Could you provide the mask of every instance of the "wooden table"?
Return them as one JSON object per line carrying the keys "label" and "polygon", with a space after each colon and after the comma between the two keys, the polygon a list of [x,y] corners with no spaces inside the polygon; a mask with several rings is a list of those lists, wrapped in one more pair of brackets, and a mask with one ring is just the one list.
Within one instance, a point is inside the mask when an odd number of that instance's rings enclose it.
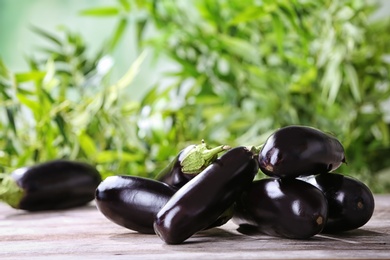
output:
{"label": "wooden table", "polygon": [[244,235],[238,232],[236,224],[229,222],[221,227],[198,233],[180,245],[166,245],[155,235],[144,235],[128,230],[109,221],[97,210],[93,203],[84,207],[63,211],[31,213],[13,209],[4,204],[0,204],[0,259],[112,259],[224,259],[371,259],[390,259],[390,195],[377,195],[375,212],[370,221],[362,228],[337,235],[318,235],[308,240],[294,240],[278,238],[262,235]]}

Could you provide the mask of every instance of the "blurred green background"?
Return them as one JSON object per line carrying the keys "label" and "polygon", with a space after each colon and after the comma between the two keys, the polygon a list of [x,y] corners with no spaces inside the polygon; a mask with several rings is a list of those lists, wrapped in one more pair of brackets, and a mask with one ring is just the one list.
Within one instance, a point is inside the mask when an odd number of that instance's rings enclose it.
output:
{"label": "blurred green background", "polygon": [[211,146],[222,144],[237,145],[261,145],[275,129],[292,124],[309,125],[335,135],[345,146],[348,164],[341,167],[338,172],[357,177],[377,192],[390,192],[390,74],[390,1],[337,0],[265,0],[261,1],[225,0],[170,1],[110,0],[81,1],[39,0],[0,0],[0,172],[8,173],[16,168],[56,158],[67,158],[87,161],[96,165],[103,175],[126,174],[153,177],[186,145],[204,140]]}

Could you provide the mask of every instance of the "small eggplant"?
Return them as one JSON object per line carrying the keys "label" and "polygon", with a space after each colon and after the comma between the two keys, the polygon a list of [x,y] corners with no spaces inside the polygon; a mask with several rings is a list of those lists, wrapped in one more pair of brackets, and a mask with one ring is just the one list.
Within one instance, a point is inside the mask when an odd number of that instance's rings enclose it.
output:
{"label": "small eggplant", "polygon": [[154,229],[157,235],[167,244],[178,244],[183,242],[197,232],[209,227],[213,223],[229,208],[233,205],[235,201],[241,193],[253,180],[258,171],[258,165],[253,152],[244,147],[237,147],[228,151],[204,170],[178,190],[175,194],[158,213],[154,222]]}
{"label": "small eggplant", "polygon": [[307,239],[321,232],[325,225],[327,214],[327,202],[323,193],[315,187],[303,181],[292,179],[266,178],[254,181],[250,187],[242,193],[241,197],[237,201],[235,210],[232,221],[244,229],[250,229],[261,232],[268,235],[296,239]]}
{"label": "small eggplant", "polygon": [[181,187],[190,180],[203,170],[218,158],[218,154],[229,149],[229,146],[223,145],[210,149],[209,149],[204,141],[198,145],[190,145],[183,149],[179,153],[171,162],[168,166],[164,168],[161,172],[157,174],[156,180],[160,181],[177,188]]}
{"label": "small eggplant", "polygon": [[163,207],[177,190],[164,183],[155,180],[133,176],[111,176],[102,181],[96,190],[95,200],[98,209],[106,218],[119,225],[138,232],[148,234],[154,234],[153,225],[154,218],[159,210]]}
{"label": "small eggplant", "polygon": [[86,163],[66,160],[54,160],[28,167],[19,168],[3,178],[2,185],[3,192],[0,192],[0,199],[14,208],[30,211],[37,211],[65,209],[83,205],[93,200],[95,191],[101,180],[100,174],[95,167]]}
{"label": "small eggplant", "polygon": [[267,139],[259,154],[259,166],[262,172],[271,177],[290,177],[294,178],[300,176],[306,176],[315,174],[326,173],[335,170],[343,163],[345,163],[345,158],[344,149],[342,145],[336,138],[317,129],[305,126],[289,126],[277,130]]}
{"label": "small eggplant", "polygon": [[324,228],[323,233],[336,233],[356,229],[366,224],[370,219],[374,211],[375,203],[373,195],[369,188],[362,182],[354,178],[335,173],[323,174],[315,176],[311,176],[303,179],[323,191],[328,202],[328,219]]}

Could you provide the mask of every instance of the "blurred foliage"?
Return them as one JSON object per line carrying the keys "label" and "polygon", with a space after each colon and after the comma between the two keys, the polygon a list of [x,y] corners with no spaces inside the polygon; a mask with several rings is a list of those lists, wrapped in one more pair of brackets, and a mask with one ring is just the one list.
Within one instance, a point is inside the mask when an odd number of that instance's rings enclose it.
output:
{"label": "blurred foliage", "polygon": [[[238,0],[156,1],[118,0],[111,5],[81,11],[81,15],[97,18],[118,17],[117,27],[100,52],[91,58],[85,55],[86,46],[78,35],[64,29],[62,38],[36,28],[36,32],[46,38],[53,48],[42,49],[44,59],[28,58],[31,70],[25,73],[11,73],[4,64],[0,65],[0,97],[5,109],[0,112],[0,172],[31,163],[61,157],[86,160],[97,165],[104,174],[132,174],[152,177],[184,146],[205,139],[209,144],[260,145],[277,128],[293,124],[309,125],[334,134],[345,146],[348,164],[340,168],[340,172],[357,177],[366,183],[376,192],[390,192],[390,161],[386,159],[390,149],[390,88],[389,84],[390,60],[390,22],[387,18],[374,21],[370,18],[377,8],[375,3],[359,0],[328,0],[314,1],[302,0],[246,1]],[[141,100],[130,100],[131,88],[140,88],[131,84],[147,49],[151,50],[156,60],[165,59],[176,65],[176,69],[168,72]],[[112,85],[109,81],[110,54],[121,39],[124,31],[134,29],[140,56],[122,79]]]}
{"label": "blurred foliage", "polygon": [[[107,79],[112,62],[105,47],[93,57],[86,57],[86,47],[81,36],[65,30],[62,38],[37,28],[32,28],[50,43],[50,47],[42,48],[43,56],[42,60],[32,57],[28,57],[31,70],[24,73],[11,73],[4,64],[0,64],[0,97],[4,108],[0,118],[0,170],[6,172],[22,166],[57,158],[64,158],[87,161],[98,166],[103,175],[109,175],[120,172],[129,173],[145,172],[144,144],[137,137],[135,116],[139,108],[139,102],[128,102],[128,97],[122,93],[133,80],[145,55],[140,56],[118,82],[111,85],[107,84]],[[113,47],[116,40],[114,36],[105,46]]]}

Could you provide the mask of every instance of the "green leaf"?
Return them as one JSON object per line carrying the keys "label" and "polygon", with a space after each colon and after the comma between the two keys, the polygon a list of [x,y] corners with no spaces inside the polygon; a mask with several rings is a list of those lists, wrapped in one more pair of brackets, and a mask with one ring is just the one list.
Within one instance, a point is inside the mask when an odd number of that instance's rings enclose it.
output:
{"label": "green leaf", "polygon": [[106,150],[98,153],[95,159],[97,163],[108,163],[118,161],[123,161],[132,162],[136,161],[140,159],[140,155],[138,154],[132,154],[124,152],[114,151],[110,150]]}
{"label": "green leaf", "polygon": [[10,72],[7,68],[2,59],[0,59],[0,78],[3,77],[1,78],[9,79],[10,77]]}
{"label": "green leaf", "polygon": [[128,1],[126,0],[118,0],[118,1],[127,13],[128,12],[131,10],[131,7]]}
{"label": "green leaf", "polygon": [[294,28],[295,32],[301,34],[301,39],[304,40],[308,37],[306,28],[302,22],[302,21],[294,8],[291,4],[285,3],[286,4],[281,4],[279,7],[279,14],[284,14],[284,16],[290,23],[293,28]]}
{"label": "green leaf", "polygon": [[120,12],[120,10],[116,7],[110,6],[106,6],[108,7],[101,7],[86,9],[81,11],[80,14],[86,16],[95,16],[102,17],[117,16]]}
{"label": "green leaf", "polygon": [[84,132],[81,132],[78,136],[78,140],[81,148],[88,157],[96,155],[97,151],[96,146],[94,141],[89,135]]}
{"label": "green leaf", "polygon": [[356,16],[356,12],[349,7],[348,6],[345,6],[340,9],[340,11],[339,9],[335,15],[335,19],[338,19],[344,21],[350,20],[355,14]]}
{"label": "green leaf", "polygon": [[361,96],[359,87],[359,83],[358,76],[354,67],[350,64],[345,64],[344,67],[345,74],[351,90],[353,96],[356,101],[359,102],[361,101]]}
{"label": "green leaf", "polygon": [[68,142],[68,134],[65,128],[66,128],[66,123],[63,117],[59,114],[57,114],[54,119],[60,132],[63,137],[65,142]]}
{"label": "green leaf", "polygon": [[1,100],[11,100],[12,98],[7,92],[6,86],[4,86],[0,81],[0,90],[1,96],[0,94]]}
{"label": "green leaf", "polygon": [[268,15],[268,14],[264,9],[262,6],[258,6],[254,7],[255,6],[250,6],[240,13],[233,18],[230,22],[230,24],[234,25],[236,24],[243,23],[258,19],[259,18]]}
{"label": "green leaf", "polygon": [[387,146],[389,146],[390,142],[390,131],[388,126],[389,125],[382,121],[381,120],[378,124],[378,128],[381,130],[382,134],[382,139],[383,143]]}
{"label": "green leaf", "polygon": [[32,158],[35,158],[36,152],[36,147],[30,146],[29,147],[30,142],[21,152],[17,154],[17,159],[14,165],[15,165],[15,168],[24,167],[24,166],[32,163]]}
{"label": "green leaf", "polygon": [[140,67],[146,56],[146,52],[142,52],[132,64],[126,73],[114,84],[110,86],[107,90],[107,98],[106,96],[104,107],[107,109],[113,105],[121,95],[121,91],[126,87],[132,83],[140,68]]}
{"label": "green leaf", "polygon": [[39,65],[37,59],[33,58],[35,57],[26,56],[26,58],[25,58],[28,65],[30,69],[30,71],[35,71],[39,70]]}
{"label": "green leaf", "polygon": [[14,114],[15,110],[10,108],[6,108],[6,112],[8,119],[8,121],[14,134],[17,134],[15,120]]}
{"label": "green leaf", "polygon": [[16,81],[19,83],[31,81],[34,81],[41,80],[45,77],[46,73],[45,71],[28,71],[30,72],[20,73],[15,74]]}
{"label": "green leaf", "polygon": [[21,103],[29,108],[35,114],[39,113],[40,109],[40,103],[36,101],[27,98],[27,97],[20,93],[17,93],[16,95],[18,99]]}
{"label": "green leaf", "polygon": [[35,26],[33,26],[31,27],[32,31],[33,31],[38,34],[49,40],[59,46],[62,46],[62,41],[57,37],[54,35],[46,31]]}
{"label": "green leaf", "polygon": [[335,70],[333,75],[333,79],[330,82],[330,87],[329,91],[328,102],[329,104],[333,104],[336,98],[339,91],[341,85],[342,77],[340,70]]}
{"label": "green leaf", "polygon": [[123,35],[127,26],[127,19],[123,18],[121,19],[120,19],[118,24],[114,33],[110,39],[110,41],[109,46],[110,44],[109,51],[111,52],[115,49]]}
{"label": "green leaf", "polygon": [[31,90],[25,89],[20,86],[18,86],[18,93],[22,94],[23,95],[30,96],[35,95],[35,92]]}
{"label": "green leaf", "polygon": [[284,55],[284,26],[282,23],[278,13],[276,13],[272,15],[273,28],[275,32],[277,45],[278,47],[279,54],[282,56]]}
{"label": "green leaf", "polygon": [[[136,5],[139,7],[144,7],[148,5],[149,3],[149,1],[141,0],[135,0]],[[158,1],[154,1],[156,0],[152,1],[153,3],[153,7],[155,7],[155,5],[156,5]]]}
{"label": "green leaf", "polygon": [[255,62],[255,63],[259,61],[259,52],[257,48],[249,43],[249,42],[242,39],[238,38],[231,37],[227,35],[217,35],[217,39],[223,44],[222,48],[226,48],[227,50],[240,57],[248,61]]}
{"label": "green leaf", "polygon": [[147,19],[143,19],[138,21],[137,21],[136,25],[137,29],[137,37],[138,45],[142,40],[142,35],[144,31],[144,29],[146,25],[148,20]]}
{"label": "green leaf", "polygon": [[333,46],[331,50],[333,54],[328,58],[329,60],[325,67],[325,71],[324,75],[322,79],[323,90],[323,94],[327,96],[327,103],[330,105],[334,103],[339,92],[341,86],[342,80],[342,62],[344,58],[345,52],[344,46],[337,45],[339,46]]}

